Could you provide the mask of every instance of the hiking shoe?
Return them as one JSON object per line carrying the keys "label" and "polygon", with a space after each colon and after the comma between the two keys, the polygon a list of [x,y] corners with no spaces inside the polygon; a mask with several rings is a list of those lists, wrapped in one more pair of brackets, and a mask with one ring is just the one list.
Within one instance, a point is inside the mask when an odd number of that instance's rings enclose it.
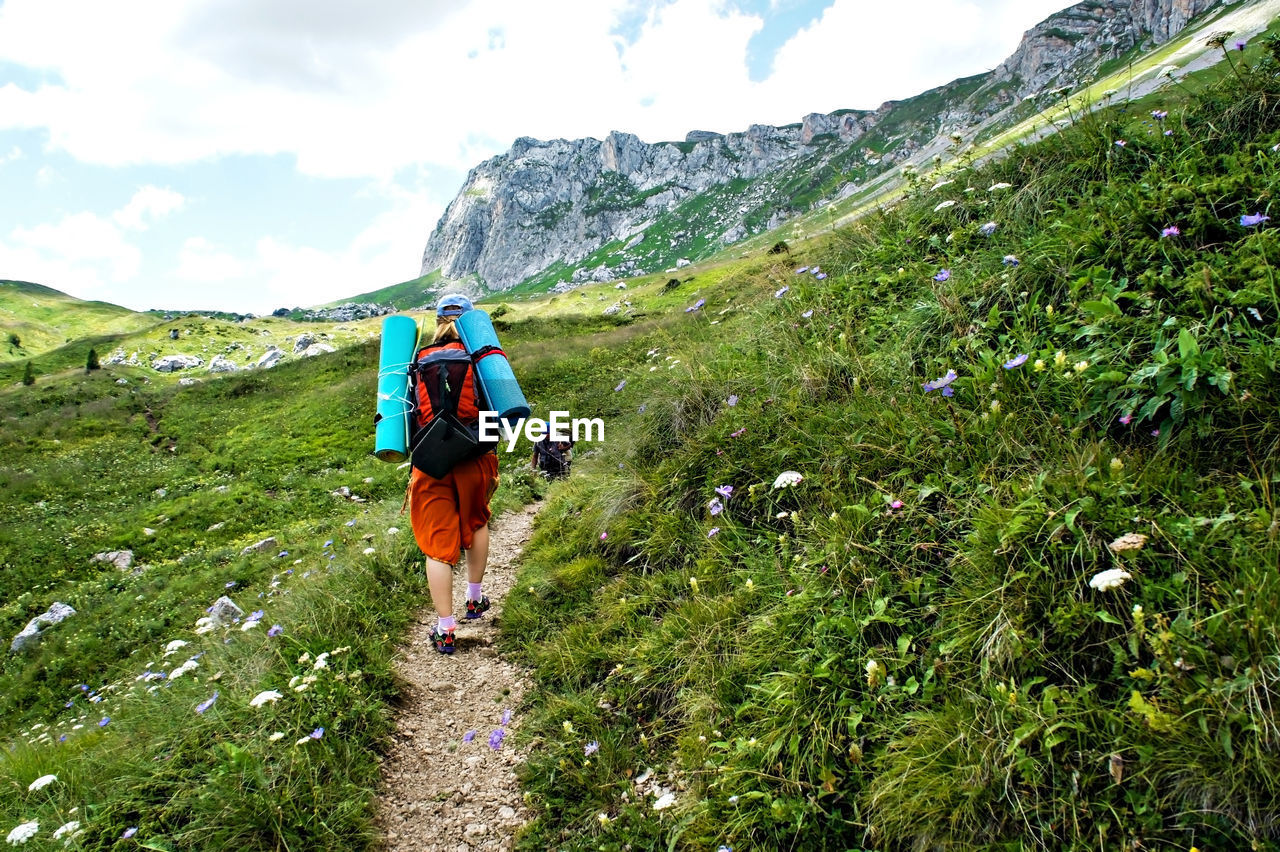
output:
{"label": "hiking shoe", "polygon": [[479,618],[490,608],[491,604],[487,596],[482,595],[482,598],[478,601],[468,600],[466,603],[466,608],[465,619],[475,619]]}
{"label": "hiking shoe", "polygon": [[453,630],[448,630],[442,633],[437,629],[432,632],[432,639],[435,649],[439,652],[445,654],[452,654],[455,649],[455,639]]}

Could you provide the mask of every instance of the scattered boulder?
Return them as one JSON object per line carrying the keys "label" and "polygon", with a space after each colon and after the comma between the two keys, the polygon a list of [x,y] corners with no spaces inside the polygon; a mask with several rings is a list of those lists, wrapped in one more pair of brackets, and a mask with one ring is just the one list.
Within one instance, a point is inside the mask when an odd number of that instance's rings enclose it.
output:
{"label": "scattered boulder", "polygon": [[185,386],[189,386],[197,384],[197,382],[195,379],[188,377],[183,377],[179,379],[179,384]]}
{"label": "scattered boulder", "polygon": [[278,540],[274,537],[269,537],[252,545],[247,546],[242,550],[241,555],[247,555],[252,553],[272,551],[278,548]]}
{"label": "scattered boulder", "polygon": [[209,610],[209,616],[215,625],[224,627],[235,623],[237,619],[243,618],[244,614],[243,610],[239,607],[229,598],[225,596],[220,596]]}
{"label": "scattered boulder", "polygon": [[208,367],[208,372],[215,373],[233,372],[239,369],[237,365],[220,353],[210,363]]}
{"label": "scattered boulder", "polygon": [[116,380],[116,385],[128,385],[129,383],[127,379],[121,378]]}
{"label": "scattered boulder", "polygon": [[300,353],[305,357],[311,357],[322,354],[329,353],[336,351],[335,347],[331,345],[323,343],[313,343]]}
{"label": "scattered boulder", "polygon": [[603,314],[605,316],[612,316],[618,313],[622,310],[622,305],[618,303],[615,303],[604,309]]}
{"label": "scattered boulder", "polygon": [[102,366],[112,366],[122,364],[126,361],[126,354],[122,348],[119,348],[100,362]]}
{"label": "scattered boulder", "polygon": [[207,528],[206,532],[213,532],[221,529],[225,527],[226,521],[222,521],[211,525]]}
{"label": "scattered boulder", "polygon": [[686,258],[678,258],[676,262],[676,269],[684,268],[691,265],[691,261]]}
{"label": "scattered boulder", "polygon": [[294,343],[293,350],[294,354],[304,353],[315,341],[312,335],[308,333],[304,333],[299,335]]}
{"label": "scattered boulder", "polygon": [[269,369],[280,363],[285,358],[285,353],[273,344],[268,349],[258,360],[256,366],[261,369]]}
{"label": "scattered boulder", "polygon": [[154,360],[151,365],[157,372],[168,373],[202,366],[204,362],[200,357],[189,355],[167,355]]}
{"label": "scattered boulder", "polygon": [[93,562],[100,562],[111,563],[118,569],[122,571],[128,570],[132,567],[134,559],[134,553],[130,550],[121,550],[117,551],[101,552],[94,555],[91,560]]}
{"label": "scattered boulder", "polygon": [[68,605],[55,601],[48,610],[32,619],[20,633],[16,635],[11,644],[11,653],[16,653],[37,642],[44,629],[57,624],[77,613],[74,609]]}
{"label": "scattered boulder", "polygon": [[169,335],[170,339],[177,340],[179,337],[179,330],[176,328],[171,329]]}

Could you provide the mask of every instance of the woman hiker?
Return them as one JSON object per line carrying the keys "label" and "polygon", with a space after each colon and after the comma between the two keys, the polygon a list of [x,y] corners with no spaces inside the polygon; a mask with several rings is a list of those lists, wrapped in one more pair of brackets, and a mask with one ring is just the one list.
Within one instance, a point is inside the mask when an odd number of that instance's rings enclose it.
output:
{"label": "woman hiker", "polygon": [[[439,618],[431,636],[436,650],[447,655],[453,653],[456,621],[453,612],[453,565],[458,561],[460,548],[466,551],[468,586],[465,614],[466,619],[478,619],[490,606],[490,601],[482,592],[482,583],[487,563],[489,539],[490,501],[498,485],[498,464],[496,451],[490,450],[482,455],[459,463],[440,478],[435,478],[414,467],[411,474],[408,496],[411,522],[416,541],[426,557],[426,569],[431,599]],[[464,295],[446,295],[438,302],[434,340],[423,350],[465,350],[455,327],[455,319],[473,308],[471,301]],[[468,362],[457,412],[459,420],[468,425],[479,399],[475,386],[474,370]]]}

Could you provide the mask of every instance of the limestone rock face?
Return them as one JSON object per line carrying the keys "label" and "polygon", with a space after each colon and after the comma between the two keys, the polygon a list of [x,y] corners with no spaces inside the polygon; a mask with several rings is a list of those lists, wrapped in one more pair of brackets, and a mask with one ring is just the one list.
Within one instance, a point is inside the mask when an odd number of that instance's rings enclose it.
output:
{"label": "limestone rock face", "polygon": [[75,610],[71,606],[55,601],[48,610],[32,619],[21,632],[16,635],[11,644],[11,653],[16,653],[37,643],[44,630],[76,614]]}
{"label": "limestone rock face", "polygon": [[158,372],[170,373],[202,366],[204,362],[200,357],[190,355],[175,354],[160,357],[154,360],[150,366]]}
{"label": "limestone rock face", "polygon": [[218,354],[210,363],[207,369],[212,373],[235,372],[240,368],[232,361],[226,358],[225,355]]}
{"label": "limestone rock face", "polygon": [[269,369],[279,364],[285,358],[285,353],[273,345],[257,360],[256,366],[261,369]]}
{"label": "limestone rock face", "polygon": [[[648,143],[629,133],[612,132],[603,139],[517,139],[509,151],[475,166],[427,239],[420,274],[441,273],[440,287],[471,292],[507,290],[559,263],[571,270],[547,288],[560,293],[578,283],[628,277],[683,264],[677,258],[699,258],[784,222],[789,217],[857,189],[913,155],[944,150],[952,133],[968,131],[1019,106],[1024,98],[1050,86],[1077,85],[1105,63],[1137,45],[1154,46],[1173,38],[1195,17],[1224,4],[1225,0],[1084,0],[1029,29],[1015,53],[994,70],[945,85],[900,102],[888,101],[872,111],[855,109],[805,115],[799,123],[779,127],[757,124],[737,133],[691,130],[683,141]],[[816,196],[817,174],[842,174],[847,181]],[[875,147],[864,147],[862,139],[877,129]],[[681,207],[697,197],[700,204]]]}

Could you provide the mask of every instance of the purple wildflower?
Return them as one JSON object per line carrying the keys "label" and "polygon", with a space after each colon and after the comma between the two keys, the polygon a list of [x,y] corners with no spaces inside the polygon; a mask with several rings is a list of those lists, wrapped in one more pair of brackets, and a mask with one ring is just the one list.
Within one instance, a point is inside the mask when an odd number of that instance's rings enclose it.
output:
{"label": "purple wildflower", "polygon": [[739,398],[736,394],[731,394],[727,400],[727,404],[731,407],[735,406],[739,403]]}
{"label": "purple wildflower", "polygon": [[802,313],[802,317],[806,319],[811,318],[815,310],[810,309]]}
{"label": "purple wildflower", "polygon": [[233,580],[226,583],[224,587],[229,589],[235,587],[238,582]]}
{"label": "purple wildflower", "polygon": [[937,282],[946,282],[951,276],[950,270],[943,268],[932,278]]}
{"label": "purple wildflower", "polygon": [[890,503],[890,509],[898,509],[902,508],[903,504],[902,500],[895,500]]}
{"label": "purple wildflower", "polygon": [[953,370],[949,370],[943,377],[922,384],[923,389],[927,392],[938,389],[947,387],[958,378],[958,374]]}
{"label": "purple wildflower", "polygon": [[261,620],[264,614],[264,610],[257,610],[250,613],[249,619],[254,621]]}
{"label": "purple wildflower", "polygon": [[954,389],[948,386],[943,388],[942,392],[942,396],[950,398],[954,396]]}
{"label": "purple wildflower", "polygon": [[716,516],[722,512],[724,508],[724,506],[718,497],[712,499],[708,504],[708,508],[712,516]]}
{"label": "purple wildflower", "polygon": [[599,750],[599,745],[598,741],[592,741],[584,746],[584,756],[588,757],[595,753]]}
{"label": "purple wildflower", "polygon": [[317,740],[323,737],[325,730],[323,727],[318,727],[310,733],[309,737],[312,739]]}
{"label": "purple wildflower", "polygon": [[1132,416],[1129,414],[1125,414],[1118,417],[1118,422],[1124,425],[1128,425],[1132,420]]}
{"label": "purple wildflower", "polygon": [[983,236],[990,236],[998,229],[998,223],[991,221],[980,226],[979,231]]}
{"label": "purple wildflower", "polygon": [[282,626],[278,624],[274,624],[267,632],[267,637],[275,637],[280,635],[284,632]]}
{"label": "purple wildflower", "polygon": [[1152,110],[1151,115],[1158,121],[1163,121],[1168,115],[1168,111],[1158,110]]}
{"label": "purple wildflower", "polygon": [[789,286],[784,286],[775,292],[774,297],[779,299],[789,291]]}
{"label": "purple wildflower", "polygon": [[819,272],[814,275],[815,280],[824,280],[828,277],[826,272]]}
{"label": "purple wildflower", "polygon": [[353,519],[345,523],[344,526],[351,527],[355,526],[357,520]]}
{"label": "purple wildflower", "polygon": [[471,743],[474,739],[477,732],[473,729],[465,733],[462,739],[464,743]]}
{"label": "purple wildflower", "polygon": [[1239,51],[1244,51],[1247,45],[1247,42],[1242,40],[1237,40],[1235,43],[1235,48]]}
{"label": "purple wildflower", "polygon": [[1165,136],[1169,136],[1173,135],[1173,131],[1171,130],[1165,130],[1163,135]]}
{"label": "purple wildflower", "polygon": [[707,537],[710,538],[716,536],[720,531],[720,527],[714,527],[709,530]]}
{"label": "purple wildflower", "polygon": [[289,551],[285,550],[283,551],[282,551],[278,554],[277,558],[281,558],[285,557],[289,555]]}
{"label": "purple wildflower", "polygon": [[626,385],[626,381],[624,378],[614,389],[615,392],[621,391]]}
{"label": "purple wildflower", "polygon": [[105,716],[99,721],[98,726],[100,727],[104,727],[108,725],[111,721],[110,717]]}
{"label": "purple wildflower", "polygon": [[220,693],[216,690],[210,698],[196,706],[195,711],[198,714],[203,714],[214,705]]}
{"label": "purple wildflower", "polygon": [[1178,226],[1174,225],[1167,226],[1161,232],[1161,237],[1165,238],[1169,237],[1180,236],[1181,232]]}
{"label": "purple wildflower", "polygon": [[608,537],[608,535],[607,531],[600,533],[600,539],[601,541],[605,541]]}
{"label": "purple wildflower", "polygon": [[1150,434],[1154,437],[1159,437],[1160,433],[1160,431],[1157,427],[1157,429],[1152,430]]}
{"label": "purple wildflower", "polygon": [[324,543],[323,548],[327,548],[332,546],[333,545],[333,541],[334,540],[330,539]]}
{"label": "purple wildflower", "polygon": [[1270,217],[1260,213],[1256,214],[1248,214],[1240,216],[1240,225],[1244,227],[1254,227],[1263,223],[1269,221]]}
{"label": "purple wildflower", "polygon": [[74,706],[74,700],[70,700],[64,704],[65,708],[70,708]]}
{"label": "purple wildflower", "polygon": [[1126,146],[1127,144],[1126,140],[1120,139],[1122,140],[1116,140],[1115,145],[1122,148]]}
{"label": "purple wildflower", "polygon": [[744,427],[730,434],[730,437],[733,438],[739,437],[746,432],[746,428]]}
{"label": "purple wildflower", "polygon": [[804,266],[795,270],[795,274],[799,275],[809,271],[809,266]]}
{"label": "purple wildflower", "polygon": [[124,831],[122,835],[121,834],[122,839],[129,839],[133,837],[137,832],[137,827],[130,827]]}
{"label": "purple wildflower", "polygon": [[1010,254],[1005,256],[1002,261],[1002,264],[1008,266],[1017,267],[1021,261],[1014,255]]}
{"label": "purple wildflower", "polygon": [[648,404],[641,404],[637,410],[639,414],[645,413]]}
{"label": "purple wildflower", "polygon": [[505,729],[499,728],[492,732],[489,738],[489,745],[495,751],[500,749],[505,735]]}
{"label": "purple wildflower", "polygon": [[723,485],[715,488],[715,492],[727,500],[729,499],[734,489],[732,485]]}
{"label": "purple wildflower", "polygon": [[1018,355],[1006,362],[1002,365],[1004,369],[1009,370],[1019,367],[1028,360],[1028,355],[1024,353]]}
{"label": "purple wildflower", "polygon": [[501,725],[505,726],[510,723],[512,715],[512,711],[509,709],[505,709],[502,715],[501,720]]}

